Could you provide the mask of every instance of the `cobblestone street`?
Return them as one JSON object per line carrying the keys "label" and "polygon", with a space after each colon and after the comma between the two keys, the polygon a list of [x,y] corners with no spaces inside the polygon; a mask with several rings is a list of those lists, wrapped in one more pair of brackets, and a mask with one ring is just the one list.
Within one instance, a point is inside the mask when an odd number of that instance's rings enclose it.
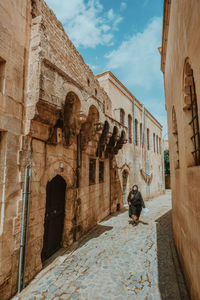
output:
{"label": "cobblestone street", "polygon": [[36,277],[22,293],[15,297],[15,299],[70,299],[74,300],[115,299],[137,299],[141,300],[160,299],[178,300],[189,299],[185,287],[184,282],[177,258],[173,242],[171,228],[171,195],[168,190],[165,195],[156,198],[145,204],[149,209],[149,216],[141,216],[141,221],[137,227],[133,227],[128,221],[128,215],[127,211],[111,217],[99,224],[96,228],[66,251],[62,250],[57,258],[41,272]]}

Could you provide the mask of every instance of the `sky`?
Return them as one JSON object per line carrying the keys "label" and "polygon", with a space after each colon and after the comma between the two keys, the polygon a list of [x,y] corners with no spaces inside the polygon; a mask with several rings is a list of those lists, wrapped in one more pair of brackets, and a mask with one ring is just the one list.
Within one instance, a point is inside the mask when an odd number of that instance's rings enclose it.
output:
{"label": "sky", "polygon": [[163,137],[167,136],[167,123],[164,98],[164,93],[163,76],[160,70],[160,55],[158,48],[161,44],[162,30],[163,0],[45,0],[49,7],[53,10],[57,17],[62,23],[67,34],[83,57],[85,62],[89,65],[95,75],[105,71],[110,70],[158,120],[163,126]]}

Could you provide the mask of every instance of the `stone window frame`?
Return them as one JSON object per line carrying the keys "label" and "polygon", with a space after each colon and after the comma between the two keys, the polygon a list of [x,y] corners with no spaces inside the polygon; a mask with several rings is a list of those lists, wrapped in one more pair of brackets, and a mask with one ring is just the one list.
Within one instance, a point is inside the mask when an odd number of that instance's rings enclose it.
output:
{"label": "stone window frame", "polygon": [[156,145],[157,155],[159,153],[158,146],[158,135],[156,135]]}
{"label": "stone window frame", "polygon": [[91,157],[89,159],[89,185],[92,185],[96,183],[96,159]]}
{"label": "stone window frame", "polygon": [[6,66],[6,62],[1,56],[0,59],[0,94],[5,94],[5,78]]}
{"label": "stone window frame", "polygon": [[125,125],[125,113],[124,109],[120,108],[120,123],[123,125]]}
{"label": "stone window frame", "polygon": [[150,130],[151,129],[147,128],[147,150],[150,150]]}
{"label": "stone window frame", "polygon": [[138,121],[135,117],[135,138],[134,136],[135,140],[135,145],[138,146]]}
{"label": "stone window frame", "polygon": [[99,161],[99,183],[105,182],[104,181],[104,173],[105,169],[104,165],[104,161],[100,160]]}
{"label": "stone window frame", "polygon": [[159,154],[161,154],[161,138],[159,136]]}
{"label": "stone window frame", "polygon": [[132,117],[129,113],[128,118],[128,135],[129,143],[132,143]]}
{"label": "stone window frame", "polygon": [[155,133],[153,133],[153,144],[154,154],[156,151],[155,138]]}
{"label": "stone window frame", "polygon": [[142,123],[140,123],[140,147],[144,147],[144,136],[143,132]]}
{"label": "stone window frame", "polygon": [[185,128],[184,132],[185,138],[186,143],[185,143],[187,167],[200,166],[200,142],[199,119],[199,114],[197,96],[196,91],[196,87],[193,69],[191,65],[190,59],[187,57],[185,60],[183,72],[183,81],[184,103],[183,109],[184,113],[184,122]]}

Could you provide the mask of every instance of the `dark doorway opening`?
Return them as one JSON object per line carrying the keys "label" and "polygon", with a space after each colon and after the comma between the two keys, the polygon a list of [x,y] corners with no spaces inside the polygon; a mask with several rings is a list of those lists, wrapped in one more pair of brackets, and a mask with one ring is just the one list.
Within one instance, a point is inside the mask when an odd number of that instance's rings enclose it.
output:
{"label": "dark doorway opening", "polygon": [[56,175],[51,181],[47,183],[46,192],[46,207],[44,227],[44,232],[43,247],[41,255],[42,262],[43,262],[57,251],[61,246],[64,221],[65,213],[65,203],[66,183],[64,179],[60,176]]}

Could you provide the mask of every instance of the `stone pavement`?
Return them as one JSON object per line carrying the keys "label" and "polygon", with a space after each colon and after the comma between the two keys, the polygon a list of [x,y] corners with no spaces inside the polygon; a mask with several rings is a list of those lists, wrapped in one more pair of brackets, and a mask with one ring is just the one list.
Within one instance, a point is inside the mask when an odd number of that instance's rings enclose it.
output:
{"label": "stone pavement", "polygon": [[174,246],[171,229],[171,195],[168,190],[166,194],[149,201],[146,205],[149,209],[149,216],[141,216],[141,221],[137,227],[134,227],[128,223],[128,216],[127,211],[111,217],[104,221],[67,251],[58,256],[50,265],[37,275],[35,279],[18,295],[14,298],[20,299],[33,300],[45,299],[96,300],[94,299],[107,300],[114,299],[119,300],[123,299],[156,300],[160,299],[175,300],[189,299],[187,293]]}

